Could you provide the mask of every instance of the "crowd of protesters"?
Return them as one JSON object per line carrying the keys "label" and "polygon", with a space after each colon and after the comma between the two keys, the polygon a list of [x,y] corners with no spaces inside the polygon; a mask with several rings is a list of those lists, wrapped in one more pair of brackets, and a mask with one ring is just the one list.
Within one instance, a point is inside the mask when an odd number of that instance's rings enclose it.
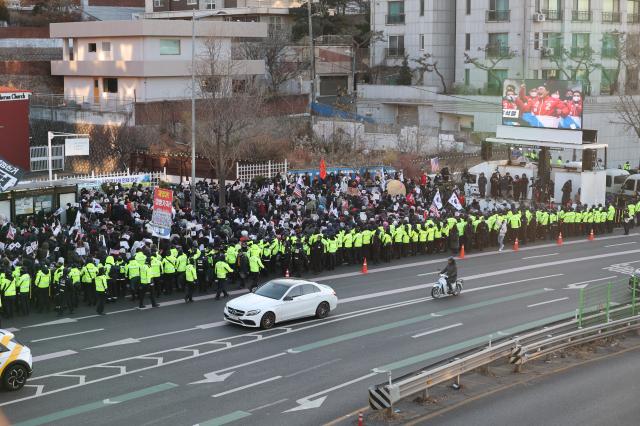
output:
{"label": "crowd of protesters", "polygon": [[158,306],[157,299],[179,292],[187,303],[192,302],[194,294],[215,291],[215,298],[228,297],[229,286],[254,287],[272,277],[316,274],[345,265],[375,264],[405,257],[446,253],[457,254],[463,245],[468,252],[496,247],[502,249],[504,242],[519,240],[519,244],[557,238],[560,232],[565,238],[595,233],[611,233],[616,226],[624,225],[626,232],[640,216],[640,204],[558,207],[538,203],[498,204],[482,209],[478,199],[467,199],[446,169],[432,179],[425,174],[409,180],[400,173],[393,175],[327,175],[324,180],[317,176],[281,176],[244,183],[237,181],[226,186],[226,206],[220,207],[218,185],[205,181],[195,184],[196,206],[190,206],[190,186],[174,185],[173,220],[169,238],[156,238],[150,225],[153,202],[153,187],[111,185],[80,191],[77,204],[64,206],[54,212],[43,212],[3,225],[0,231],[0,286],[4,318],[54,310],[59,314],[72,313],[82,304],[93,306],[103,315],[106,302],[128,299],[143,307],[148,296],[153,307]]}

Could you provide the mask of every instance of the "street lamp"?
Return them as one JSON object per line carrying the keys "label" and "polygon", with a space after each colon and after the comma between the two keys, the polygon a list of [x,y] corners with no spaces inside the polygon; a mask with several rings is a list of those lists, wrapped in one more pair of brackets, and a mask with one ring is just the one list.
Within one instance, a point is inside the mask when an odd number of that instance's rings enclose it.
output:
{"label": "street lamp", "polygon": [[79,138],[82,137],[88,138],[90,136],[87,134],[79,134],[71,133],[57,132],[47,131],[48,150],[47,155],[48,163],[48,167],[49,181],[53,181],[52,164],[52,141],[55,137],[59,137],[66,136]]}
{"label": "street lamp", "polygon": [[195,184],[195,168],[196,146],[196,138],[195,133],[196,131],[195,102],[195,43],[196,39],[195,34],[195,22],[196,18],[195,13],[195,9],[192,10],[192,47],[191,51],[192,55],[192,62],[191,66],[192,70],[192,82],[191,105],[191,122],[192,126],[191,133],[191,186],[190,184],[191,192],[191,208],[194,212],[196,207]]}

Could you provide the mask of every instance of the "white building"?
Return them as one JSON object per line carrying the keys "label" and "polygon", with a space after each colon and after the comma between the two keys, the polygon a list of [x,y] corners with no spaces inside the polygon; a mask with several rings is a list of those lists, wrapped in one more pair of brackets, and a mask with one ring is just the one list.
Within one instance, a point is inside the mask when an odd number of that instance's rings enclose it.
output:
{"label": "white building", "polygon": [[[455,51],[455,25],[456,1],[449,0],[387,1],[372,0],[371,5],[371,31],[382,33],[382,37],[373,41],[370,52],[372,66],[400,66],[405,55],[409,58],[409,67],[416,68],[414,60],[429,54],[433,56],[433,61],[437,61],[438,69],[443,75],[448,86],[454,81]],[[423,81],[424,85],[441,86],[440,79],[436,74],[426,72]]]}
{"label": "white building", "polygon": [[[492,92],[506,78],[581,80],[591,95],[610,94],[611,86],[616,79],[616,72],[620,50],[619,37],[615,35],[616,31],[625,34],[627,44],[632,55],[640,55],[638,50],[640,30],[640,0],[458,0],[456,13],[455,80],[458,85]],[[637,90],[638,68],[628,69],[622,65],[619,75],[620,89]],[[581,58],[587,58],[598,67],[580,65]],[[484,66],[494,67],[491,73],[480,68]],[[480,67],[468,62],[468,58],[475,59]]]}
{"label": "white building", "polygon": [[[64,76],[64,93],[67,100],[74,100],[79,104],[100,104],[115,100],[119,101],[146,102],[187,99],[191,97],[192,23],[188,21],[139,20],[135,21],[82,22],[50,24],[50,37],[63,39],[63,60],[51,62],[52,74]],[[265,69],[263,60],[235,60],[231,58],[232,40],[239,37],[258,38],[267,37],[267,25],[258,23],[220,22],[204,21],[196,23],[196,56],[203,55],[207,43],[214,39],[219,49],[219,59],[233,61],[232,69],[238,80],[254,75],[264,75]]]}

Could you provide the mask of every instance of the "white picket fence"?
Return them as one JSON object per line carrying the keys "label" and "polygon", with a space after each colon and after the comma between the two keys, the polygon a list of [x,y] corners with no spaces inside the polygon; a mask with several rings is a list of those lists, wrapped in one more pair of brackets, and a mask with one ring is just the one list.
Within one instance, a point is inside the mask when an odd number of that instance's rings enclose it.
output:
{"label": "white picket fence", "polygon": [[237,179],[243,182],[250,182],[254,177],[261,176],[268,178],[274,178],[279,172],[284,178],[288,171],[288,163],[286,158],[282,163],[274,163],[270,161],[266,163],[244,164],[236,163],[236,173]]}
{"label": "white picket fence", "polygon": [[[137,172],[131,173],[128,168],[126,171],[109,173],[97,173],[93,172],[90,174],[67,175],[61,176],[54,174],[53,181],[97,181],[101,183],[111,182],[128,183],[148,183],[154,186],[159,184],[160,181],[167,181],[166,169],[160,172]],[[21,183],[36,182],[48,182],[49,178],[46,177],[21,181]]]}

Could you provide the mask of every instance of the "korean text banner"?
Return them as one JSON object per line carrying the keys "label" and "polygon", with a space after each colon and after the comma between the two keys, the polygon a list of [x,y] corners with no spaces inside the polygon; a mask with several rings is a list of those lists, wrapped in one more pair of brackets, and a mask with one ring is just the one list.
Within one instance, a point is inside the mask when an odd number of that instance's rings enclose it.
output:
{"label": "korean text banner", "polygon": [[153,206],[152,219],[151,221],[153,225],[160,227],[171,228],[172,222],[172,213],[173,191],[168,189],[159,188],[157,187],[154,191]]}
{"label": "korean text banner", "polygon": [[522,80],[506,79],[503,84],[502,103],[502,124],[510,126],[576,130],[582,129],[584,95],[582,83],[578,81],[554,80]]}
{"label": "korean text banner", "polygon": [[0,192],[6,191],[17,184],[25,172],[20,168],[9,163],[0,156]]}

